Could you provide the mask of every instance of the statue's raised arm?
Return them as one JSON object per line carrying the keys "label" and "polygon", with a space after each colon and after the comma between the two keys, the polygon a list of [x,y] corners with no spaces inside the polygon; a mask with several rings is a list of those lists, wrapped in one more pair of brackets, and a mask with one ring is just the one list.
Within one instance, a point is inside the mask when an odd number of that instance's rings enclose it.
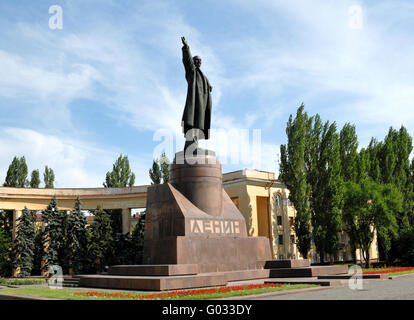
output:
{"label": "statue's raised arm", "polygon": [[195,67],[192,55],[191,54],[190,48],[184,37],[181,38],[183,45],[182,51],[183,53],[183,62],[186,72],[187,73],[194,70]]}

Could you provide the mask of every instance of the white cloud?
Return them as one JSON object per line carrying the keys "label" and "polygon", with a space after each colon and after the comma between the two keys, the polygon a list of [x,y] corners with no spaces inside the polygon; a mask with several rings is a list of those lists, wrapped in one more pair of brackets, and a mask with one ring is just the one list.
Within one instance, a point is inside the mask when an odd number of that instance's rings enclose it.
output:
{"label": "white cloud", "polygon": [[110,170],[118,154],[113,151],[100,149],[80,141],[54,136],[42,134],[36,131],[18,128],[2,128],[0,131],[0,150],[2,150],[2,156],[0,159],[0,181],[4,181],[9,166],[14,156],[25,156],[29,169],[28,179],[32,170],[39,169],[43,181],[43,172],[46,165],[53,169],[55,174],[55,187],[102,187],[106,172]]}

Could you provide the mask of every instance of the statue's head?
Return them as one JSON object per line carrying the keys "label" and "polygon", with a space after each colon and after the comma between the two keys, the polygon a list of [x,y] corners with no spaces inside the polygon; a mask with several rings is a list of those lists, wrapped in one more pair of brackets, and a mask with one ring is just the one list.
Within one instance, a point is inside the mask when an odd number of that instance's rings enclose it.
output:
{"label": "statue's head", "polygon": [[202,60],[200,56],[194,56],[193,59],[194,64],[198,69],[201,65]]}

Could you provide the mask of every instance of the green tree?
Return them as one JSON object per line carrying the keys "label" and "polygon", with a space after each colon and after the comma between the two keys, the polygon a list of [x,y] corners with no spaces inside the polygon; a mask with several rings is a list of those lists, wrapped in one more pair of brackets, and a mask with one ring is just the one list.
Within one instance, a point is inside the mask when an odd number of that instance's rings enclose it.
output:
{"label": "green tree", "polygon": [[308,117],[304,110],[303,104],[298,108],[295,120],[291,115],[287,124],[286,132],[288,140],[287,145],[281,145],[280,149],[281,153],[280,174],[280,178],[290,191],[289,198],[294,205],[297,213],[295,218],[294,227],[297,238],[297,242],[298,250],[304,258],[307,258],[311,245],[310,214],[309,205],[310,187],[307,180],[305,164],[306,132]]}
{"label": "green tree", "polygon": [[0,276],[5,277],[7,277],[11,275],[11,269],[10,256],[12,244],[11,237],[4,229],[1,225],[0,230]]}
{"label": "green tree", "polygon": [[[383,237],[387,240],[389,233],[395,234],[397,231],[397,225],[394,212],[402,209],[402,195],[393,185],[387,185],[384,187],[370,179],[363,179],[358,183],[350,181],[345,183],[345,193],[343,215],[346,231],[354,247],[360,248],[367,267],[370,265],[370,248],[376,231],[378,235]],[[385,240],[385,245],[389,247],[389,241]]]}
{"label": "green tree", "polygon": [[31,179],[29,184],[31,188],[39,188],[40,182],[40,174],[39,170],[33,170],[31,174]]}
{"label": "green tree", "polygon": [[113,171],[107,172],[105,181],[103,184],[105,188],[128,187],[126,186],[132,187],[135,182],[135,174],[131,171],[129,162],[128,157],[121,154],[113,165]]}
{"label": "green tree", "polygon": [[161,184],[162,174],[159,162],[159,160],[154,158],[152,167],[149,171],[149,175],[152,182],[151,181],[151,185]]}
{"label": "green tree", "polygon": [[25,158],[24,156],[20,158],[14,157],[8,169],[5,181],[3,185],[5,187],[12,187],[23,188],[28,184],[27,179],[28,169]]}
{"label": "green tree", "polygon": [[355,126],[348,123],[346,123],[342,129],[340,133],[340,151],[341,171],[341,175],[344,181],[356,181],[358,177],[358,164],[357,166],[358,158],[358,141]]}
{"label": "green tree", "polygon": [[43,176],[44,178],[45,188],[54,188],[55,175],[53,169],[52,169],[47,166],[45,166],[45,170]]}
{"label": "green tree", "polygon": [[22,214],[17,220],[17,225],[16,236],[13,242],[13,266],[14,270],[18,271],[18,276],[22,277],[26,277],[30,276],[33,268],[33,264],[35,240],[35,230],[33,213],[26,208],[28,207],[24,207]]}
{"label": "green tree", "polygon": [[160,168],[163,181],[163,183],[168,183],[170,179],[169,174],[169,170],[170,162],[168,158],[165,153],[163,153],[160,158],[159,164],[160,162]]}
{"label": "green tree", "polygon": [[134,264],[142,264],[143,262],[143,250],[144,246],[145,228],[145,220],[146,214],[145,212],[140,215],[138,222],[135,226],[133,230],[131,240],[134,254],[133,258]]}
{"label": "green tree", "polygon": [[80,273],[84,267],[86,261],[87,247],[87,236],[86,232],[87,220],[85,216],[82,211],[81,202],[79,196],[78,196],[75,202],[74,210],[69,216],[68,222],[67,245],[68,265],[69,269],[76,273]]}
{"label": "green tree", "polygon": [[89,243],[88,250],[89,254],[92,259],[93,264],[98,271],[103,271],[110,257],[109,257],[111,246],[111,242],[113,241],[111,223],[110,217],[108,213],[102,209],[102,207],[98,206],[94,213],[94,221],[91,227],[91,239]]}
{"label": "green tree", "polygon": [[313,178],[310,184],[311,188],[311,198],[310,205],[311,209],[312,233],[316,248],[320,256],[321,262],[324,262],[325,254],[335,255],[337,251],[339,242],[339,232],[341,231],[342,221],[340,212],[342,208],[343,198],[343,186],[341,174],[341,169],[339,137],[336,131],[336,124],[327,122],[324,124],[320,139],[319,148],[311,155],[315,156],[316,170],[314,170]]}
{"label": "green tree", "polygon": [[42,221],[45,225],[42,236],[43,254],[42,259],[44,262],[43,271],[48,273],[49,269],[49,266],[56,265],[60,265],[59,256],[60,250],[64,245],[63,240],[64,226],[61,225],[61,220],[57,205],[57,201],[55,197],[51,199],[51,200],[47,208],[42,213]]}

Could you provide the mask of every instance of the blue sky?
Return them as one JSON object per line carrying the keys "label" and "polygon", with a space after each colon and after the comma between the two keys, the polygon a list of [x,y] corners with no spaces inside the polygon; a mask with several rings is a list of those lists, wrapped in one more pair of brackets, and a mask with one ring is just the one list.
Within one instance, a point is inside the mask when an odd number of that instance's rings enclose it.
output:
{"label": "blue sky", "polygon": [[[127,154],[137,178],[136,185],[149,183],[148,170],[160,143],[153,136],[158,132],[170,132],[177,135],[177,149],[183,145],[180,127],[187,86],[181,59],[181,36],[185,36],[194,54],[203,57],[202,69],[213,86],[213,105],[212,128],[248,130],[252,144],[254,130],[261,130],[260,152],[250,149],[248,144],[231,139],[225,143],[218,141],[216,149],[237,148],[254,156],[234,163],[218,152],[225,172],[246,168],[275,171],[278,147],[286,142],[285,129],[288,118],[303,101],[309,114],[319,113],[323,120],[337,121],[339,129],[347,122],[356,124],[361,148],[366,146],[372,136],[382,140],[390,126],[399,127],[404,124],[414,136],[414,40],[414,2],[393,0],[375,1],[284,0],[226,1],[213,0],[200,2],[187,0],[156,1],[98,0],[70,1],[21,0],[0,2],[0,180],[4,181],[7,168],[14,156],[25,156],[30,170],[50,166],[55,170],[57,187],[101,187],[106,173],[120,154]],[[49,29],[50,5],[61,5],[63,12],[63,30]],[[357,29],[349,26],[354,13],[349,9],[356,5],[361,8],[362,24]],[[175,150],[167,149],[170,159]]]}

